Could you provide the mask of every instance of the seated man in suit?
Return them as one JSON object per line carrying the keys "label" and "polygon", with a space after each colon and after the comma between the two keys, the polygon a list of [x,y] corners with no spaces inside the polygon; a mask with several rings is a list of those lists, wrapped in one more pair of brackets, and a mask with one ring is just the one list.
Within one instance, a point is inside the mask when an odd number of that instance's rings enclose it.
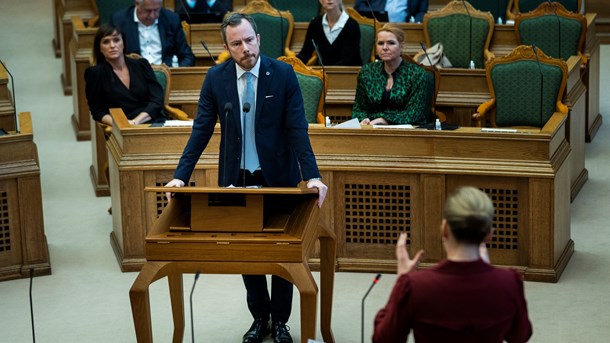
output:
{"label": "seated man in suit", "polygon": [[125,38],[125,54],[136,53],[147,59],[152,64],[165,64],[172,67],[173,56],[177,56],[179,66],[193,66],[195,61],[194,56],[188,44],[178,15],[162,7],[164,0],[135,0],[135,5],[115,12],[112,16],[110,22],[121,29]]}
{"label": "seated man in suit", "polygon": [[233,10],[232,0],[177,0],[175,3],[175,12],[180,16],[181,20],[186,21],[189,23],[208,23],[221,22],[225,14]]}
{"label": "seated man in suit", "polygon": [[375,19],[382,22],[406,22],[413,21],[419,23],[423,21],[423,16],[428,10],[429,0],[424,0],[355,0],[354,9],[364,16]]}

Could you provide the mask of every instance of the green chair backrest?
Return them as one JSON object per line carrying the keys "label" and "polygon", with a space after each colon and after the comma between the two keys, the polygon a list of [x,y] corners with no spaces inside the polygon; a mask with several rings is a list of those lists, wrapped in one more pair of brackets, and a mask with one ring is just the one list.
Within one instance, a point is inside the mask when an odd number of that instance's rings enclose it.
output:
{"label": "green chair backrest", "polygon": [[579,54],[578,48],[582,31],[586,29],[578,19],[567,18],[551,14],[535,18],[525,18],[519,22],[518,31],[520,36],[521,44],[526,45],[530,45],[534,44],[551,57],[556,58],[560,58],[566,60],[571,56]]}
{"label": "green chair backrest", "polygon": [[361,37],[360,38],[360,53],[363,64],[365,64],[371,61],[373,48],[375,43],[375,26],[371,25],[359,23]]}
{"label": "green chair backrest", "polygon": [[323,83],[321,79],[317,77],[310,75],[306,75],[296,72],[297,80],[298,80],[302,95],[304,103],[305,114],[307,119],[308,123],[317,123],[317,118],[318,108],[320,100],[323,90]]}
{"label": "green chair backrest", "polygon": [[261,13],[253,13],[251,15],[256,23],[261,39],[260,51],[267,56],[275,59],[276,58],[285,54],[284,50],[289,28],[289,19],[276,17]]}
{"label": "green chair backrest", "polygon": [[498,17],[501,18],[503,23],[505,23],[507,18],[506,17],[509,1],[510,0],[468,0],[469,3],[476,9],[480,11],[486,12],[490,12],[494,18],[494,22],[497,23],[498,21]]}
{"label": "green chair backrest", "polygon": [[495,65],[490,72],[496,100],[496,123],[497,127],[508,126],[529,126],[542,127],[554,113],[556,109],[556,102],[563,77],[563,73],[560,67],[543,63],[539,65],[535,60],[525,60],[504,64]]}
{"label": "green chair backrest", "polygon": [[[519,1],[518,6],[519,12],[523,13],[535,10],[541,3],[548,2],[545,0],[515,0]],[[569,11],[578,13],[580,10],[579,5],[578,7],[579,0],[553,0],[561,4]]]}
{"label": "green chair backrest", "polygon": [[164,95],[167,87],[167,75],[163,72],[159,70],[154,70],[155,75],[157,79],[163,90]]}
{"label": "green chair backrest", "polygon": [[108,23],[113,13],[120,9],[128,7],[134,4],[134,0],[96,0],[98,10],[98,14],[100,18],[100,24]]}
{"label": "green chair backrest", "polygon": [[[465,14],[457,13],[441,17],[430,18],[427,25],[427,29],[431,46],[439,42],[443,44],[445,54],[455,68],[468,68],[471,58],[474,62],[476,68],[484,68],[484,55],[485,45],[490,26],[488,21],[481,18],[471,17]],[[472,19],[472,27],[470,24],[470,18]]]}
{"label": "green chair backrest", "polygon": [[290,11],[293,16],[294,22],[310,22],[312,19],[320,14],[320,2],[317,0],[271,0],[270,3],[273,6],[283,11]]}

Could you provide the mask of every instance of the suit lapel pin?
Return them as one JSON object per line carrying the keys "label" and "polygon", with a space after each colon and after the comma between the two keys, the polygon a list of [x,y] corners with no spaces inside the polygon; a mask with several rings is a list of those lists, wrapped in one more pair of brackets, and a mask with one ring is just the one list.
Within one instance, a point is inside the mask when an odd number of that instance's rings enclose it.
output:
{"label": "suit lapel pin", "polygon": [[268,72],[267,70],[266,75],[269,76],[270,74],[269,70]]}

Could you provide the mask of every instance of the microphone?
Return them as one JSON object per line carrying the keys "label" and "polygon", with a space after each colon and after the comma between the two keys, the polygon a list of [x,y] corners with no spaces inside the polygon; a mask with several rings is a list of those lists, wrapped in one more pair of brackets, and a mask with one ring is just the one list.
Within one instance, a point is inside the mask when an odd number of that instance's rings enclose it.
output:
{"label": "microphone", "polygon": [[246,136],[246,128],[247,130],[246,123],[247,123],[246,116],[250,111],[251,107],[251,105],[248,101],[243,104],[243,122],[242,143],[242,156],[244,164],[244,168],[242,174],[242,187],[246,188],[245,178],[246,162],[246,148],[245,144],[246,144],[245,140]]}
{"label": "microphone", "polygon": [[198,270],[195,275],[194,280],[190,294],[190,312],[191,328],[192,342],[194,343],[194,330],[193,311],[193,302],[192,300],[193,294],[197,280],[198,280],[200,273]]}
{"label": "microphone", "polygon": [[31,319],[32,333],[33,343],[37,342],[36,341],[35,336],[34,315],[33,308],[32,293],[32,289],[34,273],[34,269],[32,267],[30,270],[30,278],[29,293],[30,309]]}
{"label": "microphone", "polygon": [[11,88],[14,111],[14,115],[15,129],[16,133],[19,133],[19,125],[17,113],[16,101],[14,85],[14,78],[10,71],[6,66],[4,62],[0,59],[0,63],[4,68],[11,79]]}
{"label": "microphone", "polygon": [[326,111],[326,81],[325,66],[323,62],[322,57],[319,51],[318,46],[313,38],[311,39],[312,43],[314,47],[315,52],[322,68],[323,78],[323,111],[325,119],[327,118]]}
{"label": "microphone", "polygon": [[532,44],[532,48],[536,58],[540,75],[540,116],[539,120],[540,124],[540,129],[542,132],[543,122],[543,89],[544,83],[543,74],[540,62],[538,56],[537,49],[535,44]]}
{"label": "microphone", "polygon": [[547,0],[547,2],[552,9],[554,13],[554,15],[557,21],[558,31],[558,47],[557,58],[562,59],[563,59],[562,55],[561,54],[561,41],[562,43],[561,34],[561,24],[560,19],[557,13],[556,5],[549,0]]}
{"label": "microphone", "polygon": [[366,298],[372,289],[377,283],[382,275],[378,273],[362,299],[361,308],[361,342],[364,343],[364,303]]}
{"label": "microphone", "polygon": [[[365,0],[372,16],[374,21],[374,31],[376,35],[377,29],[377,23],[378,21],[374,13],[374,11],[369,0]],[[364,64],[364,61],[363,62]]]}
{"label": "microphone", "polygon": [[428,61],[432,67],[434,71],[433,74],[433,86],[434,84],[432,96],[433,96],[433,108],[432,108],[434,115],[434,119],[438,118],[437,117],[436,108],[436,79],[435,75],[436,71],[436,66],[432,64],[432,62],[426,50],[426,46],[424,42],[420,42],[420,46],[421,46]]}
{"label": "microphone", "polygon": [[208,47],[204,40],[199,41],[207,52],[213,63],[213,65],[216,65],[217,63],[213,56],[208,48]]}
{"label": "microphone", "polygon": [[226,165],[227,157],[227,145],[226,141],[227,139],[228,121],[227,122],[228,117],[228,113],[232,111],[233,106],[231,102],[227,102],[224,107],[224,117],[225,133],[223,139],[224,141],[223,146],[224,144],[223,165],[223,187],[227,187],[226,176],[226,169],[227,163]]}
{"label": "microphone", "polygon": [[475,69],[474,60],[473,62],[472,55],[472,18],[469,12],[469,10],[465,2],[465,0],[462,0],[462,3],[466,11],[469,18],[469,65],[469,69]]}
{"label": "microphone", "polygon": [[187,5],[185,0],[181,0],[181,3],[184,10],[184,12],[188,20],[187,22],[189,29],[189,36],[188,38],[189,42],[189,46],[192,46],[191,33],[191,24],[192,20],[188,9],[188,5]]}

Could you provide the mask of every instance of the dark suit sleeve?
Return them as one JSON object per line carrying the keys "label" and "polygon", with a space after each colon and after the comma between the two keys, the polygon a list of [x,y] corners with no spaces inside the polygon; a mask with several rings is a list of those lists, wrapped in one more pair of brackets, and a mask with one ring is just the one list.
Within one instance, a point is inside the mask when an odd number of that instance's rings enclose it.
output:
{"label": "dark suit sleeve", "polygon": [[171,42],[174,46],[168,47],[171,51],[170,56],[176,55],[178,57],[179,65],[180,67],[189,66],[194,66],[195,62],[195,58],[190,47],[187,42],[185,34],[178,15],[170,11],[167,11],[167,22],[169,26],[165,31],[173,36],[173,41]]}
{"label": "dark suit sleeve", "polygon": [[200,93],[200,97],[198,107],[198,113],[193,125],[192,132],[183,153],[173,177],[179,179],[187,184],[198,161],[202,153],[207,146],[214,131],[214,127],[216,123],[218,111],[214,99],[212,80],[219,78],[218,73],[210,72],[205,79]]}
{"label": "dark suit sleeve", "polygon": [[286,105],[284,109],[285,126],[290,144],[297,157],[300,167],[303,180],[308,180],[314,178],[319,178],[320,176],[309,138],[307,129],[308,125],[304,113],[303,100],[297,78],[292,68],[286,65],[287,69],[285,73],[287,78],[286,87]]}
{"label": "dark suit sleeve", "polygon": [[101,74],[103,71],[100,66],[92,66],[85,70],[85,79],[86,83],[85,92],[87,99],[90,112],[94,120],[101,122],[101,120],[104,115],[109,113],[109,109],[104,102],[102,92],[102,78]]}
{"label": "dark suit sleeve", "polygon": [[[429,4],[429,0],[411,0],[408,5],[413,4],[414,4],[414,6],[413,10],[409,10],[410,13],[411,11],[411,16],[413,16],[416,22],[420,23],[423,22],[423,17],[428,10]],[[407,20],[409,19],[408,17]]]}
{"label": "dark suit sleeve", "polygon": [[347,22],[343,29],[345,35],[344,42],[341,53],[341,57],[337,65],[344,66],[359,66],[369,61],[362,61],[360,54],[360,38],[361,38],[359,25],[356,21],[350,18]]}
{"label": "dark suit sleeve", "polygon": [[147,60],[142,58],[136,61],[141,76],[147,87],[149,96],[149,100],[144,110],[147,113],[151,116],[151,121],[155,122],[164,117],[164,94],[163,89],[157,80],[153,70]]}

